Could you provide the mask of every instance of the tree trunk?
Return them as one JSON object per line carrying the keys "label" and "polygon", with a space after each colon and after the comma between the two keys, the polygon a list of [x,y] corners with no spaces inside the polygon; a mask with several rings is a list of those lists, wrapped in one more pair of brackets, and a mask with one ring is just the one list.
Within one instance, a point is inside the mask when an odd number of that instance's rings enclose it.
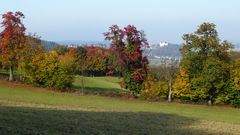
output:
{"label": "tree trunk", "polygon": [[13,66],[10,66],[9,69],[9,80],[12,81],[13,79]]}
{"label": "tree trunk", "polygon": [[212,104],[212,98],[211,94],[208,101],[208,105],[211,106]]}
{"label": "tree trunk", "polygon": [[172,81],[170,79],[169,84],[169,91],[168,98],[168,102],[171,102],[172,98],[171,100],[172,88]]}
{"label": "tree trunk", "polygon": [[81,91],[83,95],[84,87],[84,78],[83,73],[84,75],[83,70],[82,68],[81,71],[81,75],[82,73],[81,78]]}
{"label": "tree trunk", "polygon": [[83,96],[84,90],[84,86],[85,88],[84,83],[84,72],[85,62],[81,61],[81,67],[80,68],[81,72],[80,70],[81,74],[81,77],[80,75],[81,79],[81,92]]}
{"label": "tree trunk", "polygon": [[22,81],[23,81],[23,75],[20,74],[19,76],[19,80]]}

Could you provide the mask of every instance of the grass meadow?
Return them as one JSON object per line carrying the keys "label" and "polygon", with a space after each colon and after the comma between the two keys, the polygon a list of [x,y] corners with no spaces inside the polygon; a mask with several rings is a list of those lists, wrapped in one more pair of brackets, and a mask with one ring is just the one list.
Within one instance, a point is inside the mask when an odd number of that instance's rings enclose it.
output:
{"label": "grass meadow", "polygon": [[[42,88],[36,88],[18,83],[11,83],[0,79],[0,135],[7,135],[25,134],[34,135],[63,135],[67,134],[80,135],[98,134],[100,135],[111,134],[134,135],[132,134],[143,135],[168,135],[182,135],[191,134],[202,135],[209,134],[213,135],[238,134],[240,133],[240,110],[238,109],[227,107],[211,107],[203,105],[193,105],[173,103],[157,102],[151,102],[134,99],[128,99],[116,98],[94,95],[83,95],[76,93],[62,93]],[[120,89],[118,85],[118,78],[110,78],[96,77],[94,78],[85,78],[86,83],[85,86],[88,87],[105,89],[105,87],[109,87],[109,90]],[[78,87],[78,77],[74,83],[75,87]]]}

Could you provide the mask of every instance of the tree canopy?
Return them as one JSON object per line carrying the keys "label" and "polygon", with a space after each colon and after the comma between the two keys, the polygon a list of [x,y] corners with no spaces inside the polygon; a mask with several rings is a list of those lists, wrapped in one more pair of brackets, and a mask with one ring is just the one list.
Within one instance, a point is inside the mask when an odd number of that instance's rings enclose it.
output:
{"label": "tree canopy", "polygon": [[232,44],[226,41],[221,42],[219,38],[214,24],[210,23],[202,23],[197,30],[197,31],[192,34],[185,34],[183,37],[184,43],[181,49],[182,59],[180,65],[180,73],[176,80],[175,91],[176,95],[186,95],[184,97],[189,98],[194,101],[201,100],[208,100],[210,104],[217,99],[219,94],[226,91],[226,87],[230,78],[230,66],[231,62],[229,54],[229,50],[232,48]]}

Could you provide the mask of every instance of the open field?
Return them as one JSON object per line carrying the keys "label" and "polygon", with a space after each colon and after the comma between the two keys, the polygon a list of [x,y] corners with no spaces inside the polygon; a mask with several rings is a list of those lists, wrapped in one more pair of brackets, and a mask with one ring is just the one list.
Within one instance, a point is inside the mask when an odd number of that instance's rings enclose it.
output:
{"label": "open field", "polygon": [[76,76],[75,82],[73,84],[74,88],[81,90],[82,88],[82,80],[83,82],[84,92],[103,93],[111,93],[118,92],[120,93],[125,91],[119,87],[121,86],[119,84],[121,81],[121,79],[117,77],[88,77]]}
{"label": "open field", "polygon": [[[102,97],[103,96],[78,95],[75,93],[60,93],[41,88],[33,88],[33,87],[20,84],[11,83],[0,79],[0,134],[3,135],[29,134],[34,135],[43,135],[80,134],[130,134],[128,135],[137,134],[164,134],[162,135],[171,134],[181,135],[190,134],[210,134],[214,135],[225,134],[240,134],[240,110],[238,109],[226,107],[211,107],[200,105],[191,105],[172,103],[166,103],[150,102],[138,100],[126,100],[118,98]],[[105,83],[109,82],[108,78]],[[91,78],[95,80],[99,78]],[[103,78],[99,79],[104,80]]]}

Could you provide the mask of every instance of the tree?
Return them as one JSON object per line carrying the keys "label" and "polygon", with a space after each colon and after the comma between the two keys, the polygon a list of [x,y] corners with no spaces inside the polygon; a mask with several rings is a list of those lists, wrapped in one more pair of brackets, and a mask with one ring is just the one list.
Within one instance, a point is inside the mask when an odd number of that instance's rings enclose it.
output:
{"label": "tree", "polygon": [[231,79],[233,86],[232,84],[232,89],[229,90],[232,90],[227,93],[226,93],[225,97],[227,95],[228,98],[229,96],[230,104],[231,104],[235,106],[236,106],[240,107],[240,59],[238,59],[234,64],[233,69],[231,73]]}
{"label": "tree", "polygon": [[109,54],[108,52],[107,67],[107,71],[109,71],[105,74],[108,75],[119,75],[117,76],[121,77],[121,67],[119,67],[117,61],[118,61],[117,54],[116,56],[115,52],[113,48],[112,48],[108,49]]}
{"label": "tree", "polygon": [[0,46],[0,53],[1,59],[3,64],[9,67],[9,80],[13,80],[13,73],[14,67],[16,67],[18,63],[18,61],[22,55],[25,45],[25,28],[21,21],[22,18],[24,18],[24,15],[20,12],[11,13],[13,12],[8,12],[2,15],[3,20],[2,25],[4,28],[4,29],[0,34],[1,39]]}
{"label": "tree", "polygon": [[27,69],[28,71],[28,66],[29,64],[36,55],[40,55],[44,53],[45,53],[45,49],[40,45],[41,41],[39,37],[35,34],[34,35],[30,34],[26,36],[26,40],[24,46],[24,50],[22,50],[21,57],[20,56],[18,60],[17,71],[18,73],[21,81],[24,81],[26,73]]}
{"label": "tree", "polygon": [[35,55],[32,60],[28,65],[28,69],[26,73],[27,80],[33,84],[43,86],[60,89],[63,90],[72,86],[72,82],[74,81],[74,74],[72,66],[75,63],[71,63],[73,59],[69,57],[72,56],[69,54],[65,56],[59,57],[59,56],[56,51],[49,51],[51,52],[42,53],[44,54]]}
{"label": "tree", "polygon": [[178,72],[178,67],[177,63],[171,63],[171,64],[167,66],[161,65],[163,66],[158,66],[156,70],[157,70],[156,74],[155,74],[158,79],[159,80],[164,81],[168,83],[168,89],[169,87],[168,94],[168,102],[171,102],[172,100],[173,83],[173,82],[175,79]]}
{"label": "tree", "polygon": [[87,71],[91,76],[98,75],[105,75],[104,73],[106,72],[107,66],[107,60],[108,58],[106,54],[106,49],[99,47],[95,47],[91,46],[89,47],[85,47],[87,53],[86,54],[86,62],[84,66],[85,66],[85,71]]}
{"label": "tree", "polygon": [[142,95],[140,96],[146,99],[155,100],[160,100],[161,97],[162,99],[162,95],[165,99],[167,97],[168,93],[169,87],[166,81],[161,81],[155,78],[153,74],[149,73],[148,73],[144,81],[143,85],[143,89],[140,94]]}
{"label": "tree", "polygon": [[68,50],[69,49],[65,46],[60,45],[60,46],[55,47],[53,50],[57,52],[59,56],[60,55],[64,55]]}
{"label": "tree", "polygon": [[235,89],[240,90],[240,59],[238,59],[235,64],[233,69],[233,73],[231,74],[233,74],[233,78],[235,86]]}
{"label": "tree", "polygon": [[[196,101],[203,100],[207,100],[210,105],[216,99],[218,95],[226,91],[225,87],[230,78],[230,64],[229,49],[233,48],[229,42],[225,41],[221,42],[219,38],[218,39],[218,34],[215,28],[215,25],[211,23],[203,23],[194,34],[184,34],[183,38],[185,42],[181,48],[182,60],[180,65],[180,69],[184,69],[188,75],[184,76],[179,76],[177,80],[188,80],[187,83],[189,83],[190,88],[189,88],[192,94],[192,100]],[[185,78],[180,79],[182,77],[189,77]],[[182,95],[185,93],[181,93]]]}
{"label": "tree", "polygon": [[173,82],[175,79],[179,70],[178,63],[176,62],[172,62],[167,65],[151,66],[151,71],[154,77],[158,82],[162,82],[163,84],[163,82],[167,83],[168,87],[167,87],[168,89],[166,95],[169,103],[170,102],[172,101]]}
{"label": "tree", "polygon": [[194,94],[190,89],[191,84],[190,83],[188,70],[180,66],[179,72],[174,82],[173,88],[174,90],[172,94],[175,96],[173,97],[180,98],[182,100],[192,100],[194,96]]}
{"label": "tree", "polygon": [[[4,14],[2,18],[4,19],[1,26],[6,28],[1,32],[1,37],[2,39],[0,44],[1,49],[1,53],[2,61],[6,67],[7,66],[8,66],[10,70],[9,69],[10,73],[9,80],[12,80],[13,78],[13,66],[17,65],[17,60],[18,56],[20,56],[18,52],[17,54],[18,48],[19,46],[20,48],[21,38],[25,37],[24,36],[24,31],[25,29],[23,25],[21,24],[20,19],[21,17],[25,17],[19,12],[20,13],[16,12],[14,15],[12,12],[6,12],[8,13]],[[21,45],[23,45],[22,43]]]}
{"label": "tree", "polygon": [[59,52],[57,52],[60,58],[60,64],[64,66],[63,68],[66,69],[67,69],[67,70],[70,74],[75,73],[77,72],[77,68],[79,60],[79,56],[76,48],[68,48],[66,52],[62,54],[59,55]]}
{"label": "tree", "polygon": [[78,48],[77,46],[78,59],[78,63],[77,67],[78,71],[78,74],[82,75],[81,78],[81,90],[83,94],[84,85],[86,83],[84,83],[85,81],[83,76],[84,74],[85,66],[86,62],[87,52],[85,48],[81,46],[79,46]]}
{"label": "tree", "polygon": [[143,31],[141,31],[137,30],[135,26],[129,25],[123,29],[121,29],[116,25],[114,25],[109,28],[110,31],[105,33],[104,34],[107,40],[111,41],[111,48],[113,48],[117,57],[118,62],[117,62],[119,67],[121,67],[121,69],[123,76],[124,84],[125,88],[130,90],[133,94],[139,94],[142,89],[142,85],[147,73],[147,67],[148,61],[147,57],[144,57],[143,54],[142,47],[148,47],[148,43],[146,39]]}

